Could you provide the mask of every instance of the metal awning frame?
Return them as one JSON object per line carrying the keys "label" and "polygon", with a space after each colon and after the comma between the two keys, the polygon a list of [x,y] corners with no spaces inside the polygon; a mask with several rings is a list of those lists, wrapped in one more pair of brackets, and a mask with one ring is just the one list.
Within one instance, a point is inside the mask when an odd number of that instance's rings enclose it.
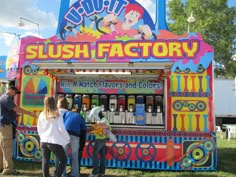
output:
{"label": "metal awning frame", "polygon": [[142,63],[131,63],[133,62],[127,63],[73,63],[69,62],[65,63],[66,62],[60,63],[51,62],[53,63],[45,62],[33,62],[32,64],[39,68],[40,69],[49,69],[47,70],[54,69],[134,69],[132,70],[139,69],[144,69],[148,70],[155,69],[169,69],[172,67],[173,63],[174,62],[156,62],[148,63],[150,62]]}
{"label": "metal awning frame", "polygon": [[[66,62],[68,63],[62,62],[54,63],[46,62],[35,62],[31,64],[35,66],[40,70],[47,70],[51,77],[56,77],[56,78],[60,79],[73,78],[79,78],[77,77],[83,78],[96,77],[111,78],[124,77],[129,78],[133,77],[146,78],[152,78],[156,77],[160,80],[165,76],[172,66],[174,62],[155,62],[135,63],[131,62],[127,63],[78,63]],[[162,74],[151,74],[133,73],[130,75],[113,75],[112,72],[109,74],[103,74],[99,75],[91,74],[81,75],[74,73],[79,70],[162,70]],[[67,70],[67,72],[62,74],[63,73],[53,73],[53,76],[50,70]]]}

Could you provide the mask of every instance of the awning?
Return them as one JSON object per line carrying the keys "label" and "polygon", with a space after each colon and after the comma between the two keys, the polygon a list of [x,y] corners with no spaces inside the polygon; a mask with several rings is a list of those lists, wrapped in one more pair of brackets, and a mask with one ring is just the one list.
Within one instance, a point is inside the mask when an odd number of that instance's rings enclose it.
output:
{"label": "awning", "polygon": [[32,64],[36,66],[40,69],[82,69],[102,69],[100,68],[107,69],[149,69],[162,69],[171,68],[173,64],[173,62],[162,62],[148,63],[150,62],[144,63],[73,63],[69,62],[67,63],[63,62],[59,63],[51,62],[53,63],[45,62],[33,62]]}
{"label": "awning", "polygon": [[108,78],[121,77],[140,77],[138,78],[145,77],[154,77],[159,79],[157,80],[161,80],[169,71],[173,64],[173,62],[167,62],[145,63],[69,63],[53,63],[43,62],[45,63],[39,62],[41,63],[31,63],[35,66],[39,68],[39,70],[44,70],[45,74],[46,74],[50,77],[57,79],[75,78],[82,77],[84,78],[89,77],[104,77]]}

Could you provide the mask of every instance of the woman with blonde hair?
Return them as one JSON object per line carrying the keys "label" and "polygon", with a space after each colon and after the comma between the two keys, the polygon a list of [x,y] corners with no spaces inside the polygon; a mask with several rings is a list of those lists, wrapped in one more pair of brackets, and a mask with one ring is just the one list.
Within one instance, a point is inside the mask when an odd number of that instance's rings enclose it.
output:
{"label": "woman with blonde hair", "polygon": [[50,156],[51,152],[53,152],[58,160],[59,160],[59,168],[56,172],[56,177],[61,177],[66,166],[67,159],[66,154],[64,150],[64,148],[69,142],[70,138],[68,133],[65,128],[64,121],[63,123],[63,118],[59,112],[57,108],[57,106],[56,101],[54,97],[46,96],[44,99],[44,108],[42,112],[40,114],[38,120],[37,127],[38,133],[40,137],[40,145],[42,153],[42,166],[43,176],[46,177],[50,177],[49,172]]}

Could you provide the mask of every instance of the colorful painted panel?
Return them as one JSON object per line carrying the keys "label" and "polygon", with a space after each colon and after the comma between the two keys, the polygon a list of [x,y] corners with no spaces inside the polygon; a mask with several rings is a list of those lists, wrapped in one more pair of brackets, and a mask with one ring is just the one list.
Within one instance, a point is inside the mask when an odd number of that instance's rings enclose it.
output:
{"label": "colorful painted panel", "polygon": [[[107,142],[107,147],[108,153],[106,157],[107,159],[107,167],[113,167],[126,168],[141,169],[139,168],[154,170],[214,170],[216,161],[216,148],[215,139],[208,133],[196,133],[176,132],[145,130],[114,130],[114,132],[117,136],[118,140],[116,143]],[[83,155],[82,164],[88,166],[92,166],[92,152],[94,141],[93,137],[89,137],[88,145],[87,143],[86,151]]]}
{"label": "colorful painted panel", "polygon": [[[35,74],[31,72],[26,72],[24,71],[22,72],[21,89],[20,106],[25,109],[28,110],[35,112],[38,116],[41,111],[42,111],[43,107],[43,102],[45,95],[52,95],[53,93],[53,87],[51,86],[53,82],[53,79],[49,77],[42,74],[44,72],[42,72],[37,73],[37,77],[35,77]],[[37,120],[37,119],[27,115],[24,115],[19,117],[18,125],[24,126],[22,125],[28,126],[36,126]],[[28,74],[26,76],[25,72],[26,73]]]}
{"label": "colorful painted panel", "polygon": [[187,71],[183,71],[177,70],[171,73],[168,78],[169,82],[168,89],[169,94],[168,95],[168,100],[169,104],[173,108],[169,110],[168,119],[167,118],[168,123],[167,126],[168,130],[179,131],[188,131],[192,132],[198,131],[207,132],[211,131],[214,132],[214,126],[215,122],[212,110],[213,105],[212,82],[212,78],[211,74],[212,70],[212,65],[208,68],[202,68],[204,67],[199,68],[198,72],[191,72],[190,69]]}
{"label": "colorful painted panel", "polygon": [[15,148],[14,155],[15,159],[19,160],[32,161],[36,162],[40,162],[42,157],[40,147],[40,142],[38,134],[37,136],[37,132],[36,128],[25,128],[27,127],[20,128],[20,126],[17,130],[14,150]]}
{"label": "colorful painted panel", "polygon": [[[106,156],[107,162],[107,167],[118,168],[124,168],[158,170],[214,170],[216,162],[216,150],[215,137],[208,133],[197,133],[176,132],[148,130],[115,129],[113,132],[117,137],[117,143],[107,142],[107,150],[108,152]],[[32,161],[41,161],[41,154],[39,148],[39,143],[38,136],[35,134],[33,129],[18,128],[16,142],[16,159],[21,159]],[[87,138],[86,147],[83,153],[81,164],[87,166],[92,166],[92,154],[94,143],[94,137],[90,135]]]}

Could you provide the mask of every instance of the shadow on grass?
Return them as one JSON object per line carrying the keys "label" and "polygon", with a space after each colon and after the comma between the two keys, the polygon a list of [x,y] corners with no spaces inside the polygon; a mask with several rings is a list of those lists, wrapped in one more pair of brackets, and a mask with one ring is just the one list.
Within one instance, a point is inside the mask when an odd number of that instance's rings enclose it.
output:
{"label": "shadow on grass", "polygon": [[[111,175],[107,174],[109,175],[105,175],[105,177],[128,177],[125,175],[120,175],[114,174],[116,175]],[[80,177],[88,177],[90,175],[88,174],[84,174],[80,175]]]}
{"label": "shadow on grass", "polygon": [[[234,148],[219,148],[218,151],[218,171],[221,171],[231,173],[235,175],[236,177],[236,170],[235,166],[236,160],[236,147]],[[230,143],[229,141],[228,143]]]}
{"label": "shadow on grass", "polygon": [[184,175],[186,174],[181,174],[179,175],[174,176],[177,177],[195,177],[199,176],[210,177],[221,177],[219,175],[207,174],[198,175],[196,174],[197,175],[191,174],[193,175],[189,174]]}
{"label": "shadow on grass", "polygon": [[32,162],[20,161],[14,161],[14,163],[15,169],[20,173],[16,176],[19,177],[40,177],[42,176],[41,163]]}

